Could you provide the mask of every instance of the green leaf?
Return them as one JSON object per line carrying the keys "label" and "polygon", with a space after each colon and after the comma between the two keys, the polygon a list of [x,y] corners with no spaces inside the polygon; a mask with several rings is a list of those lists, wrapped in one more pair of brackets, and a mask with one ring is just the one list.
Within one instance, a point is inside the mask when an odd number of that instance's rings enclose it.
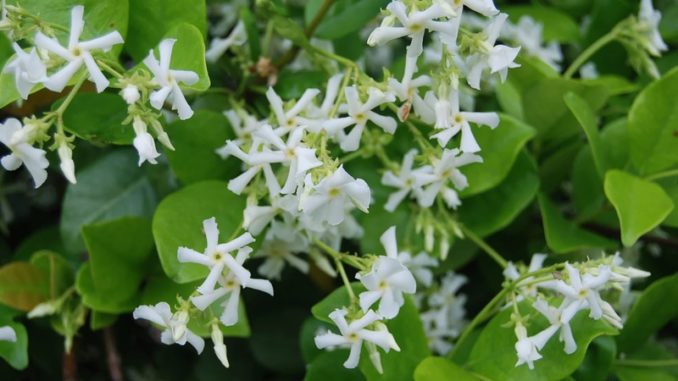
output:
{"label": "green leaf", "polygon": [[630,146],[627,127],[627,120],[623,118],[611,122],[604,127],[600,135],[606,155],[606,161],[610,169],[622,169],[626,168],[629,161],[629,155]]}
{"label": "green leaf", "polygon": [[646,87],[636,98],[629,112],[629,121],[628,128],[631,147],[631,158],[634,165],[638,170],[640,175],[652,174],[675,166],[678,162],[678,110],[675,106],[674,100],[678,98],[678,68],[671,71],[655,82]]}
{"label": "green leaf", "polygon": [[281,36],[290,40],[296,45],[306,49],[312,47],[302,28],[290,18],[279,15],[274,15],[271,19],[276,32]]}
{"label": "green leaf", "polygon": [[619,379],[621,381],[676,381],[678,378],[663,369],[651,368],[625,367],[615,367],[614,373]]}
{"label": "green leaf", "polygon": [[0,35],[0,66],[3,68],[7,61],[14,53],[11,43],[4,33]]}
{"label": "green leaf", "polygon": [[673,202],[660,186],[652,182],[634,176],[619,170],[612,170],[607,172],[604,183],[605,194],[616,210],[620,222],[622,243],[627,247],[633,245],[639,237],[656,227],[666,218],[674,207]]}
{"label": "green leaf", "polygon": [[[349,295],[345,286],[343,286],[336,289],[311,308],[312,315],[319,320],[331,324],[333,327],[334,323],[329,317],[329,314],[336,309],[349,306],[351,303]],[[357,295],[365,290],[361,283],[357,282],[352,282],[351,286],[355,295]]]}
{"label": "green leaf", "polygon": [[360,0],[351,3],[342,9],[339,13],[325,17],[318,27],[315,35],[320,38],[332,40],[339,38],[358,30],[365,26],[367,22],[375,18],[379,13],[380,9],[388,4],[388,0]]}
{"label": "green leaf", "polygon": [[608,169],[605,160],[605,154],[599,134],[597,124],[596,116],[586,101],[574,93],[570,92],[564,96],[564,101],[583,129],[589,142],[590,147],[592,154],[594,163],[599,175],[603,177],[606,170]]}
{"label": "green leaf", "polygon": [[[673,179],[660,180],[659,182],[662,187],[667,194],[671,199],[674,205],[678,205],[678,178],[671,178]],[[674,208],[664,221],[662,223],[663,225],[671,227],[678,227],[678,208]]]}
{"label": "green leaf", "polygon": [[14,329],[17,338],[16,342],[0,341],[0,356],[9,363],[9,365],[18,370],[25,369],[28,365],[28,336],[25,327],[21,324],[14,322],[1,322],[2,326],[7,325]]}
{"label": "green leaf", "polygon": [[205,0],[174,0],[170,1],[160,0],[129,0],[130,4],[129,37],[125,48],[138,63],[148,55],[150,49],[156,47],[165,34],[178,24],[183,23],[191,24],[196,27],[201,36],[205,34],[207,27]]}
{"label": "green leaf", "polygon": [[172,170],[182,182],[188,184],[204,180],[230,178],[240,167],[240,162],[234,158],[223,159],[214,152],[224,145],[226,140],[234,137],[234,133],[227,120],[222,114],[205,110],[197,110],[191,119],[185,120],[177,120],[168,125],[166,129],[176,150],[164,150],[168,158]]}
{"label": "green leaf", "polygon": [[93,310],[109,313],[115,313],[128,312],[132,310],[138,305],[139,295],[135,294],[130,299],[121,301],[120,300],[114,301],[107,299],[106,294],[98,291],[95,285],[91,269],[91,263],[85,262],[79,269],[76,275],[75,289],[82,299],[82,303],[89,308]]}
{"label": "green leaf", "polygon": [[463,200],[463,204],[459,208],[459,219],[471,230],[481,236],[486,236],[507,226],[523,210],[530,204],[536,194],[539,187],[536,165],[531,157],[523,152],[517,158],[511,170],[502,183],[488,191]]}
{"label": "green leaf", "polygon": [[600,336],[593,341],[587,350],[586,355],[580,366],[574,374],[574,379],[582,381],[607,381],[608,377],[617,353],[616,343],[613,337],[607,336]]}
{"label": "green leaf", "polygon": [[453,362],[441,357],[428,357],[421,362],[417,367],[414,374],[414,381],[444,381],[448,380],[463,381],[478,381],[479,379]]}
{"label": "green leaf", "polygon": [[[571,326],[577,346],[577,351],[571,354],[566,354],[563,350],[563,345],[556,337],[552,338],[540,352],[543,358],[535,362],[532,370],[525,365],[516,367],[517,356],[514,347],[516,340],[514,329],[505,325],[510,321],[511,309],[504,309],[490,321],[482,331],[470,355],[468,366],[471,370],[492,380],[513,381],[558,381],[568,376],[578,368],[582,361],[591,341],[602,335],[613,335],[618,332],[602,320],[593,320],[588,317],[586,311],[581,311],[571,320]],[[535,334],[548,326],[546,319],[540,316],[530,320],[529,334]]]}
{"label": "green leaf", "polygon": [[[177,40],[173,48],[171,60],[170,68],[176,70],[188,70],[197,73],[199,78],[198,82],[192,85],[186,85],[182,84],[182,87],[198,91],[206,91],[210,86],[210,79],[207,70],[205,58],[205,49],[204,38],[199,29],[192,24],[184,23],[180,23],[169,30],[163,39],[172,38]],[[154,53],[158,58],[157,46]]]}
{"label": "green leaf", "polygon": [[30,263],[29,262],[12,262],[0,267],[0,302],[15,309],[27,312],[31,310],[37,305],[47,300],[50,295],[50,289],[47,274],[40,268]]}
{"label": "green leaf", "polygon": [[678,304],[669,302],[674,299],[678,291],[678,274],[657,280],[645,289],[633,306],[621,334],[617,338],[617,342],[620,352],[632,352],[636,349],[652,335],[678,315]]}
{"label": "green leaf", "polygon": [[81,171],[77,175],[78,183],[69,185],[64,196],[60,226],[61,234],[65,245],[70,251],[77,252],[84,249],[80,234],[81,227],[93,223],[111,220],[123,216],[137,216],[150,217],[155,206],[156,198],[151,184],[137,164],[137,154],[132,150],[117,150],[106,155]]}
{"label": "green leaf", "polygon": [[240,225],[245,204],[244,200],[228,190],[226,183],[217,181],[204,181],[184,188],[168,196],[159,204],[153,219],[153,234],[160,259],[163,269],[168,276],[179,283],[191,282],[205,277],[207,273],[206,267],[193,264],[180,264],[177,259],[177,249],[182,245],[202,252],[207,244],[202,228],[202,221],[215,216],[220,232],[220,242],[226,242]]}
{"label": "green leaf", "polygon": [[113,314],[92,310],[90,316],[90,329],[94,331],[102,329],[108,327],[112,325],[117,321],[118,316],[117,314]]}
{"label": "green leaf", "polygon": [[308,88],[323,88],[327,80],[327,76],[324,72],[316,70],[308,70],[292,71],[286,70],[279,74],[278,81],[275,86],[276,91],[282,99],[286,100],[295,99],[299,99]]}
{"label": "green leaf", "polygon": [[[84,5],[84,27],[81,39],[86,40],[100,36],[116,30],[125,38],[128,26],[129,5],[127,0],[51,0],[47,2],[40,0],[8,0],[6,4],[19,5],[31,14],[38,15],[42,21],[61,26],[70,29],[70,18],[72,6]],[[14,77],[11,73],[1,73],[0,78],[0,108],[21,98],[15,86]],[[68,32],[55,30],[56,37],[62,42],[67,42]],[[122,45],[113,46],[111,54],[116,55],[121,51]],[[44,88],[44,85],[37,85],[33,88],[32,93]]]}
{"label": "green leaf", "polygon": [[115,313],[129,312],[117,306],[123,305],[137,295],[153,245],[150,223],[145,219],[137,217],[119,219],[99,224],[83,226],[82,232],[90,259],[89,266],[93,285],[98,299],[103,302],[91,307],[102,312]]}
{"label": "green leaf", "polygon": [[464,168],[463,172],[470,185],[460,193],[461,198],[481,193],[496,186],[504,180],[509,173],[520,152],[524,146],[536,133],[535,129],[508,115],[501,115],[501,122],[495,130],[483,127],[475,129],[474,134],[479,144],[483,149],[481,153],[483,159],[483,163],[472,164]]}
{"label": "green leaf", "polygon": [[302,325],[299,336],[299,340],[302,357],[305,363],[310,363],[318,356],[325,352],[317,348],[314,338],[319,330],[327,330],[331,328],[330,325],[311,316],[311,317],[306,318]]}
{"label": "green leaf", "polygon": [[342,366],[348,356],[348,351],[343,349],[338,349],[332,351],[320,353],[313,361],[308,364],[304,381],[363,381],[366,379],[358,369],[348,369]]}
{"label": "green leaf", "polygon": [[30,259],[30,263],[37,268],[43,271],[49,279],[49,290],[50,299],[56,299],[73,286],[74,280],[74,272],[70,265],[65,258],[53,252],[46,250],[41,250],[34,253]]}
{"label": "green leaf", "polygon": [[516,23],[522,18],[526,16],[530,17],[543,25],[543,37],[544,41],[570,42],[577,42],[580,38],[580,26],[567,14],[559,11],[553,7],[533,6],[506,6],[501,8],[501,11],[509,15],[511,22]]}
{"label": "green leaf", "polygon": [[595,111],[601,108],[606,102],[608,95],[606,88],[600,85],[593,85],[573,80],[561,78],[544,78],[524,92],[522,96],[526,122],[537,128],[540,140],[557,144],[564,139],[572,137],[580,131],[579,124],[567,107],[563,98],[567,93],[572,92],[579,96]]}
{"label": "green leaf", "polygon": [[611,241],[581,228],[574,223],[565,219],[560,213],[555,205],[546,196],[542,194],[538,198],[542,216],[544,230],[546,241],[550,249],[555,253],[566,253],[587,248],[610,248],[616,246],[616,242]]}
{"label": "green leaf", "polygon": [[54,225],[46,228],[36,230],[24,240],[20,244],[15,251],[14,259],[19,260],[29,260],[34,253],[41,250],[49,250],[53,252],[61,254],[70,259],[76,259],[74,254],[66,250],[62,241],[58,225]]}
{"label": "green leaf", "polygon": [[585,221],[595,216],[602,208],[606,200],[603,189],[603,182],[602,178],[598,173],[595,167],[590,164],[593,160],[589,145],[583,146],[575,158],[572,168],[571,174],[572,190],[572,197],[579,221]]}
{"label": "green leaf", "polygon": [[240,14],[240,18],[244,25],[247,37],[247,41],[249,46],[250,57],[253,61],[257,61],[261,53],[261,47],[260,36],[255,16],[252,13],[247,7],[242,7]]}
{"label": "green leaf", "polygon": [[73,99],[63,116],[65,129],[82,139],[97,143],[120,144],[128,145],[132,143],[135,135],[131,125],[123,125],[122,123],[128,115],[127,110],[127,105],[119,95],[112,93],[97,94],[93,93],[79,93]]}

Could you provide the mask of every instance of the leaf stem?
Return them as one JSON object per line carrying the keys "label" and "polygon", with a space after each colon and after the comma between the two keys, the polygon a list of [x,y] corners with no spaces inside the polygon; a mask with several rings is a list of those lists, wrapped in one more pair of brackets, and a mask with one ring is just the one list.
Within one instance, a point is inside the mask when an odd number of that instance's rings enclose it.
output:
{"label": "leaf stem", "polygon": [[597,40],[581,53],[563,74],[563,78],[571,78],[577,70],[591,58],[596,52],[609,43],[613,41],[617,38],[618,33],[616,28],[611,31]]}
{"label": "leaf stem", "polygon": [[669,177],[678,176],[678,168],[670,170],[669,170],[653,174],[646,177],[645,176],[645,180],[651,181],[665,178]]}
{"label": "leaf stem", "polygon": [[353,290],[342,263],[339,259],[335,257],[335,265],[346,288],[350,298],[352,302],[356,300],[356,297]]}
{"label": "leaf stem", "polygon": [[464,235],[476,244],[480,248],[499,264],[503,268],[507,268],[508,262],[494,249],[481,238],[472,231],[462,224],[459,224],[459,226]]}

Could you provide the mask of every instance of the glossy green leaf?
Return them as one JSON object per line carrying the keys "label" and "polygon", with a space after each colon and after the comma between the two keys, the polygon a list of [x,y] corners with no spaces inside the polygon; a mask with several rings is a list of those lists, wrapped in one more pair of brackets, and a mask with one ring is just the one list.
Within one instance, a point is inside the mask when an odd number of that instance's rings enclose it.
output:
{"label": "glossy green leaf", "polygon": [[566,13],[560,11],[555,8],[539,6],[509,6],[501,7],[501,11],[509,15],[511,22],[516,23],[523,17],[529,17],[543,25],[543,41],[574,42],[580,40],[580,29],[578,24]]}
{"label": "glossy green leaf", "polygon": [[623,118],[611,122],[603,128],[600,135],[605,153],[606,161],[610,169],[622,169],[626,168],[630,160],[629,155],[630,145],[627,126],[627,120]]}
{"label": "glossy green leaf", "polygon": [[523,97],[527,90],[535,85],[541,80],[545,78],[553,78],[559,75],[554,69],[538,59],[518,55],[517,61],[521,66],[511,70],[511,75],[502,83],[497,84],[496,91],[497,95],[497,99],[503,111],[521,120],[525,121],[525,111],[523,108]]}
{"label": "glossy green leaf", "polygon": [[34,253],[41,250],[49,250],[61,254],[70,259],[75,259],[73,253],[67,251],[64,245],[60,234],[58,225],[54,225],[43,229],[36,230],[32,234],[22,241],[15,251],[14,255],[14,259],[19,260],[29,260]]}
{"label": "glossy green leaf", "polygon": [[189,23],[196,27],[202,36],[206,31],[207,25],[205,0],[174,0],[170,1],[158,0],[129,0],[130,6],[129,37],[125,48],[138,63],[148,55],[150,49],[156,47],[165,34],[179,23]]}
{"label": "glossy green leaf", "polygon": [[453,362],[441,357],[428,357],[421,362],[417,367],[414,374],[414,381],[444,381],[448,380],[463,381],[478,381],[479,379]]}
{"label": "glossy green leaf", "polygon": [[632,246],[639,237],[656,227],[666,218],[674,207],[673,202],[662,188],[657,184],[634,176],[620,170],[612,170],[607,172],[604,183],[605,194],[616,210],[620,222],[622,243],[626,246]]}
{"label": "glossy green leaf", "polygon": [[83,226],[82,232],[89,255],[90,261],[90,270],[95,290],[100,299],[112,304],[111,308],[99,306],[95,309],[103,312],[116,313],[128,312],[124,310],[118,310],[115,306],[131,299],[139,292],[139,287],[144,275],[153,245],[150,222],[144,218],[134,217],[132,218],[123,218],[99,224]]}
{"label": "glossy green leaf", "polygon": [[628,130],[631,147],[630,151],[632,162],[641,175],[649,175],[670,168],[678,164],[678,110],[675,106],[674,100],[678,98],[678,68],[666,74],[660,79],[646,87],[636,98],[629,112]]}
{"label": "glossy green leaf", "polygon": [[526,154],[521,152],[511,170],[502,183],[488,191],[463,200],[463,204],[459,208],[459,220],[475,233],[481,236],[486,236],[510,224],[517,215],[529,205],[535,196],[539,187],[539,181],[535,162]]}
{"label": "glossy green leaf", "polygon": [[599,175],[595,167],[591,165],[593,160],[590,148],[588,145],[581,148],[574,161],[571,173],[572,193],[572,197],[578,221],[585,221],[595,216],[601,209],[605,203],[606,199],[603,189],[603,180]]}
{"label": "glossy green leaf", "polygon": [[25,369],[28,365],[28,337],[26,329],[22,324],[14,322],[8,322],[0,321],[0,326],[4,326],[7,325],[14,329],[17,338],[16,342],[0,341],[0,357],[4,359],[9,365],[18,370]]}
{"label": "glossy green leaf", "polygon": [[[534,369],[529,369],[525,364],[516,368],[517,357],[514,347],[516,340],[514,329],[505,325],[510,321],[511,309],[505,309],[490,321],[482,331],[470,355],[468,366],[472,371],[492,380],[513,381],[558,381],[568,376],[578,368],[582,361],[588,347],[592,340],[602,335],[614,335],[617,331],[602,320],[591,320],[586,311],[581,311],[571,320],[571,326],[577,346],[577,351],[571,354],[566,354],[563,350],[563,344],[553,337],[539,353],[544,357],[534,363]],[[529,334],[536,334],[549,325],[544,318],[540,316],[530,320]]]}
{"label": "glossy green leaf", "polygon": [[64,124],[66,129],[80,138],[96,143],[131,144],[135,135],[131,124],[123,125],[122,123],[128,115],[127,110],[127,105],[119,95],[112,93],[97,94],[93,93],[81,93],[76,95],[64,114]]}
{"label": "glossy green leaf", "polygon": [[15,309],[27,312],[31,310],[37,305],[47,300],[50,296],[50,292],[49,279],[46,273],[40,268],[30,263],[17,261],[8,263],[0,268],[0,302]]}
{"label": "glossy green leaf", "polygon": [[574,93],[570,92],[565,95],[564,100],[566,104],[577,120],[583,129],[587,137],[592,154],[594,163],[599,175],[602,177],[607,169],[606,159],[598,129],[597,124],[596,116],[586,101]]}
{"label": "glossy green leaf", "polygon": [[180,283],[184,283],[197,280],[205,277],[207,273],[206,267],[193,264],[180,264],[177,259],[177,249],[181,246],[188,247],[202,252],[207,244],[202,228],[202,224],[205,219],[215,217],[220,231],[220,237],[219,242],[226,242],[241,224],[243,211],[245,206],[244,200],[228,190],[226,183],[217,181],[205,181],[190,185],[166,197],[158,206],[153,219],[153,234],[162,266],[167,276]]}
{"label": "glossy green leaf", "polygon": [[462,170],[470,185],[459,194],[462,198],[478,194],[496,186],[504,180],[509,173],[520,152],[525,145],[536,133],[535,129],[508,115],[501,115],[501,122],[495,130],[484,127],[474,129],[474,134],[482,150],[480,154],[483,158],[483,163],[470,164]]}
{"label": "glossy green leaf", "polygon": [[75,289],[80,296],[84,305],[93,310],[100,311],[107,313],[119,313],[132,311],[135,307],[139,305],[139,294],[135,294],[126,300],[111,300],[107,298],[107,294],[97,290],[92,274],[90,262],[85,262],[79,269],[76,276]]}
{"label": "glossy green leaf", "polygon": [[618,377],[620,381],[676,381],[678,378],[665,370],[660,368],[630,367],[618,367],[614,370],[614,374]]}
{"label": "glossy green leaf", "polygon": [[[674,177],[670,179],[660,180],[659,183],[672,201],[674,205],[678,205],[678,178]],[[662,223],[663,225],[671,227],[678,227],[678,208],[674,208],[671,212]]]}
{"label": "glossy green leaf", "polygon": [[[79,5],[84,5],[84,28],[81,36],[81,40],[88,40],[116,30],[125,38],[128,27],[129,4],[127,0],[51,0],[47,2],[40,0],[8,0],[6,4],[19,5],[32,14],[39,15],[41,20],[69,29],[72,6]],[[3,72],[0,76],[0,109],[10,103],[21,99],[16,89],[13,74]],[[60,30],[55,30],[57,38],[63,43],[67,41],[68,33]],[[121,44],[112,48],[113,55],[119,53],[122,48]],[[32,93],[44,88],[43,85],[38,85],[33,88]]]}
{"label": "glossy green leaf", "polygon": [[234,137],[233,131],[227,120],[222,114],[205,110],[198,110],[189,120],[176,120],[167,126],[166,130],[176,150],[164,150],[169,160],[170,165],[173,171],[182,182],[188,184],[203,180],[231,178],[235,176],[240,167],[240,161],[234,158],[223,159],[214,152],[224,145],[226,140]]}
{"label": "glossy green leaf", "polygon": [[609,374],[617,354],[616,342],[614,338],[609,336],[600,336],[591,343],[581,364],[574,374],[574,379],[580,381],[604,381],[608,380]]}
{"label": "glossy green leaf", "polygon": [[112,325],[116,322],[118,318],[118,314],[113,314],[92,310],[90,316],[90,329],[94,331],[102,329],[108,327]]}
{"label": "glossy green leaf", "polygon": [[609,240],[581,228],[573,222],[569,221],[562,216],[555,205],[546,196],[542,194],[538,198],[542,216],[544,230],[546,241],[550,249],[555,253],[565,253],[587,248],[608,248],[616,246],[616,242]]}
{"label": "glossy green leaf", "polygon": [[646,288],[633,306],[623,329],[617,340],[618,347],[621,352],[632,352],[648,339],[651,335],[657,331],[678,315],[678,304],[669,302],[674,299],[678,291],[678,275],[673,275],[656,281]]}
{"label": "glossy green leaf", "polygon": [[64,294],[69,288],[73,286],[74,280],[74,272],[71,266],[65,258],[53,252],[46,250],[41,250],[34,253],[29,260],[31,264],[42,271],[49,278],[49,298],[53,300]]}
{"label": "glossy green leaf", "polygon": [[81,226],[111,220],[123,216],[135,216],[150,217],[155,206],[156,198],[151,184],[137,164],[138,159],[137,152],[130,150],[117,150],[108,154],[82,170],[77,172],[78,183],[69,185],[63,199],[60,229],[64,243],[69,250],[76,252],[84,250],[84,245],[80,236]]}

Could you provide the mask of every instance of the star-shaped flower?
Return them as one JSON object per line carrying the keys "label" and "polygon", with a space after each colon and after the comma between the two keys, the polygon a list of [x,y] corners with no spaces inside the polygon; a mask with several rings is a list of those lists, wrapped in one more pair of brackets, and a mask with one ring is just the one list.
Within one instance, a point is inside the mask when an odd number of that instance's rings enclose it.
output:
{"label": "star-shaped flower", "polygon": [[6,170],[11,171],[18,169],[23,164],[30,173],[33,179],[36,188],[43,184],[47,177],[47,173],[46,169],[49,165],[45,151],[31,146],[32,138],[32,129],[30,125],[22,126],[20,121],[14,118],[10,118],[0,125],[0,143],[2,143],[10,149],[11,153],[3,157],[0,162]]}

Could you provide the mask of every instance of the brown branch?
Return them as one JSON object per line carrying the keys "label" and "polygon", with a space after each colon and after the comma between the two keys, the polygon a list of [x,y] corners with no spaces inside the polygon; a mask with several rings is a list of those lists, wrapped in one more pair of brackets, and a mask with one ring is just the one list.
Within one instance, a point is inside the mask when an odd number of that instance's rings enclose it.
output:
{"label": "brown branch", "polygon": [[107,364],[109,371],[110,376],[112,381],[123,381],[123,374],[122,374],[120,357],[117,349],[114,335],[111,327],[106,327],[103,331],[104,340],[107,357]]}
{"label": "brown branch", "polygon": [[76,343],[74,342],[69,352],[64,352],[63,359],[63,367],[62,371],[63,375],[63,381],[77,381],[77,361],[75,353],[76,347]]}

